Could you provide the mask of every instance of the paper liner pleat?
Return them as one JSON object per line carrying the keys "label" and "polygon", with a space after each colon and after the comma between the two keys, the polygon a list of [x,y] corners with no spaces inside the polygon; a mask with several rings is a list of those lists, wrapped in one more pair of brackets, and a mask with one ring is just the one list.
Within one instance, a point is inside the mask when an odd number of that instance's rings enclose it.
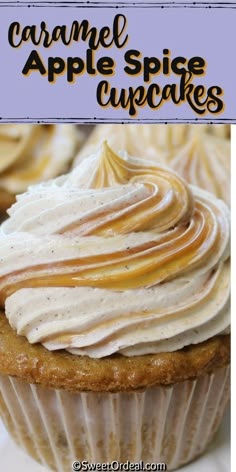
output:
{"label": "paper liner pleat", "polygon": [[124,462],[128,460],[134,462],[167,463],[167,470],[172,470],[190,461],[202,453],[218,428],[229,400],[229,367],[216,370],[212,375],[205,375],[195,380],[186,381],[170,387],[154,387],[141,392],[121,393],[97,393],[91,392],[73,393],[62,390],[51,390],[35,385],[31,385],[15,378],[0,375],[0,410],[5,425],[17,443],[39,462],[58,472],[68,472],[71,468],[72,462],[76,460],[85,460],[91,463],[99,463],[115,461]]}

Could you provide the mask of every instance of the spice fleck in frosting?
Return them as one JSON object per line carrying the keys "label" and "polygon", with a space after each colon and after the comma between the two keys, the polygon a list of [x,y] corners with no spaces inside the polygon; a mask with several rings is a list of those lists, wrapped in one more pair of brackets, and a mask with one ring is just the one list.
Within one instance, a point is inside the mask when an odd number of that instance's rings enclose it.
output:
{"label": "spice fleck in frosting", "polygon": [[10,323],[19,335],[26,336],[30,343],[41,343],[49,350],[65,349],[74,354],[100,358],[118,352],[127,356],[176,350],[193,343],[199,343],[217,334],[227,332],[229,325],[229,295],[230,285],[229,262],[229,211],[225,203],[209,193],[189,185],[172,170],[151,161],[115,154],[105,142],[96,154],[86,159],[71,173],[48,183],[32,187],[20,197],[9,212],[10,217],[2,226],[0,238],[0,299]]}

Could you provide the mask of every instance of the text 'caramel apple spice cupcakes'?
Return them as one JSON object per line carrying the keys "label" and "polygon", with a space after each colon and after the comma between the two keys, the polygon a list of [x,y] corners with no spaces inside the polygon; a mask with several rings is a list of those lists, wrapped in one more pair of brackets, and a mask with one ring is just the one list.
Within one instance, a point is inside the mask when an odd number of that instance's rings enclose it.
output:
{"label": "text 'caramel apple spice cupcakes'", "polygon": [[94,153],[101,142],[106,139],[113,149],[118,152],[124,149],[131,155],[157,161],[169,166],[175,170],[191,184],[196,185],[214,194],[219,198],[223,199],[227,204],[230,204],[230,125],[205,125],[199,124],[195,125],[187,124],[153,124],[149,125],[141,124],[130,124],[126,125],[108,124],[106,125],[98,125],[94,130],[75,160],[75,166],[84,158]]}
{"label": "text 'caramel apple spice cupcakes'", "polygon": [[204,190],[189,185],[173,171],[152,161],[114,154],[105,142],[97,153],[84,160],[73,172],[48,183],[31,187],[28,192],[18,197],[16,203],[9,211],[10,218],[2,225],[0,239],[0,298],[2,309],[0,317],[0,411],[6,426],[16,441],[38,461],[56,471],[69,471],[74,460],[94,462],[128,461],[165,462],[169,470],[173,470],[202,453],[218,428],[229,399],[229,301],[230,291],[229,246],[230,233],[229,210],[225,203]]}
{"label": "text 'caramel apple spice cupcakes'", "polygon": [[67,171],[81,144],[83,139],[83,133],[74,125],[44,125],[11,124],[7,125],[0,125],[0,217],[15,200],[15,195],[26,191],[28,186],[57,176]]}

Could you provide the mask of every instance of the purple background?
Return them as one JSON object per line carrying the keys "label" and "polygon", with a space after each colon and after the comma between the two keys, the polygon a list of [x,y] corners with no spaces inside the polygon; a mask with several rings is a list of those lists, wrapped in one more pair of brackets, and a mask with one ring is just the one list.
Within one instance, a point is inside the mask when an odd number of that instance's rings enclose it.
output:
{"label": "purple background", "polygon": [[[202,3],[211,5],[217,4],[221,4],[225,6],[229,3],[236,3],[232,0],[215,0],[212,2],[205,0],[148,0],[133,0],[133,3],[138,3],[167,4],[173,5],[174,4],[193,4],[196,8],[198,3],[200,6]],[[130,0],[116,0],[118,1],[110,0],[81,0],[76,2],[79,4],[88,4],[88,3],[92,4],[96,3],[100,4],[103,3],[108,4],[127,3],[131,3]],[[24,3],[28,4],[31,3],[35,3],[42,4],[46,2],[46,0],[0,0],[0,3],[6,3],[4,4],[15,3]],[[71,4],[75,3],[75,0],[50,0],[50,3]]]}
{"label": "purple background", "polygon": [[[52,7],[2,6],[0,1],[1,28],[0,33],[0,64],[1,70],[0,105],[0,116],[3,121],[26,119],[33,121],[39,120],[52,121],[63,118],[67,121],[80,120],[87,122],[94,118],[98,121],[106,120],[110,121],[117,120],[122,121],[139,119],[144,120],[191,120],[221,122],[226,119],[232,122],[236,121],[236,63],[234,54],[235,40],[236,8],[187,8],[183,7],[173,8],[142,8],[137,5],[133,8],[65,8],[57,6]],[[74,20],[88,19],[93,26],[101,27],[105,24],[112,25],[116,13],[124,13],[128,20],[129,41],[124,49],[118,50],[114,47],[109,49],[100,48],[96,53],[96,58],[106,55],[113,57],[116,61],[116,75],[107,78],[113,86],[122,87],[143,85],[141,76],[133,77],[126,75],[123,70],[125,63],[123,57],[126,50],[133,48],[142,51],[143,55],[162,57],[162,49],[170,48],[172,58],[179,55],[189,58],[196,55],[204,57],[208,64],[206,76],[193,79],[194,84],[200,83],[208,87],[216,84],[224,88],[225,112],[219,115],[207,114],[202,118],[194,113],[187,103],[177,107],[169,101],[158,110],[152,110],[147,106],[139,109],[138,115],[134,118],[130,118],[127,111],[121,109],[101,108],[96,101],[96,85],[107,77],[98,75],[94,76],[83,75],[78,77],[74,84],[67,84],[66,75],[58,77],[55,84],[49,84],[46,78],[34,72],[28,77],[24,77],[21,72],[31,50],[35,48],[31,43],[24,44],[21,48],[13,49],[8,43],[8,29],[11,22],[18,21],[25,25],[30,24],[39,24],[42,20],[46,21],[49,29],[58,24],[70,24]],[[48,56],[79,56],[84,57],[88,45],[82,42],[67,47],[58,43],[48,49],[38,48],[45,63]],[[162,84],[175,82],[179,80],[177,76],[164,77],[158,75],[152,81]]]}

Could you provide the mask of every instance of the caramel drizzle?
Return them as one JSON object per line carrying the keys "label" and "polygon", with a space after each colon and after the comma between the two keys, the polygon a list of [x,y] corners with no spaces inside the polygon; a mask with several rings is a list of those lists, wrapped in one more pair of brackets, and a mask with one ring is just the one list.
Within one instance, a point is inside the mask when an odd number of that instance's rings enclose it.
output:
{"label": "caramel drizzle", "polygon": [[[2,304],[9,295],[22,288],[63,286],[64,287],[81,286],[98,287],[116,290],[124,290],[152,286],[198,267],[206,265],[209,259],[218,249],[221,238],[216,238],[214,227],[215,223],[214,219],[204,206],[199,203],[188,227],[180,225],[173,230],[163,234],[160,240],[141,245],[134,248],[112,253],[98,254],[50,264],[39,264],[34,267],[30,266],[22,270],[15,271],[10,274],[0,278],[1,293]],[[54,273],[50,274],[53,265]]]}
{"label": "caramel drizzle", "polygon": [[[217,297],[219,286],[223,289],[225,288],[225,276],[228,282],[229,273],[227,265],[221,270],[211,271],[207,280],[201,290],[197,299],[193,298],[190,303],[183,300],[181,305],[176,307],[171,306],[164,310],[157,307],[153,310],[134,311],[128,312],[123,321],[122,327],[118,327],[121,315],[116,315],[109,319],[102,321],[98,318],[98,321],[86,322],[85,326],[79,325],[79,333],[81,334],[76,333],[77,340],[81,336],[79,344],[81,348],[87,346],[88,342],[87,336],[97,331],[101,331],[104,328],[107,332],[103,336],[102,340],[96,341],[93,340],[92,344],[96,346],[103,345],[104,341],[113,340],[118,339],[121,335],[126,333],[126,328],[127,324],[134,329],[138,329],[143,326],[144,320],[149,322],[149,328],[156,328],[165,322],[169,323],[189,315],[189,311],[193,312],[201,309],[213,299]],[[69,328],[62,333],[56,332],[47,336],[40,334],[40,341],[53,343],[64,342],[68,345],[73,345],[73,341],[75,332]],[[31,321],[27,320],[21,326],[19,333],[24,335],[30,329],[34,329],[34,326],[38,326],[37,319],[43,316],[40,314]],[[112,327],[112,335],[110,332],[109,327]],[[91,339],[89,339],[89,345],[91,343]]]}

